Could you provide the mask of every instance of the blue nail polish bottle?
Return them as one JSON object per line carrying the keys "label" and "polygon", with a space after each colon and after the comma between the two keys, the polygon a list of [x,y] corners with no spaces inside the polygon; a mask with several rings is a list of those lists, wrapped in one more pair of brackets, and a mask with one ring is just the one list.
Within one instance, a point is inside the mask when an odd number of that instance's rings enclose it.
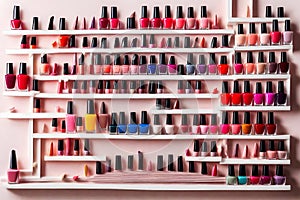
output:
{"label": "blue nail polish bottle", "polygon": [[147,116],[147,111],[142,111],[141,114],[141,124],[139,124],[139,131],[140,135],[145,135],[149,133],[149,126]]}
{"label": "blue nail polish bottle", "polygon": [[136,112],[131,112],[130,115],[130,124],[128,124],[128,134],[137,134],[138,128],[138,126],[136,120]]}
{"label": "blue nail polish bottle", "polygon": [[155,55],[151,55],[150,58],[150,64],[148,66],[148,74],[151,75],[155,75],[156,73],[156,69],[157,65],[156,67]]}
{"label": "blue nail polish bottle", "polygon": [[187,57],[186,72],[187,75],[193,75],[195,72],[195,65],[193,63],[193,54],[191,53],[189,53]]}
{"label": "blue nail polish bottle", "polygon": [[239,168],[239,176],[237,177],[238,179],[238,184],[241,185],[246,185],[248,181],[247,182],[246,170],[245,165],[240,165]]}
{"label": "blue nail polish bottle", "polygon": [[111,123],[108,128],[110,134],[114,135],[117,134],[117,113],[112,113],[111,118]]}
{"label": "blue nail polish bottle", "polygon": [[117,127],[118,131],[118,134],[125,134],[127,129],[127,126],[125,120],[125,112],[120,112],[119,115],[119,123]]}

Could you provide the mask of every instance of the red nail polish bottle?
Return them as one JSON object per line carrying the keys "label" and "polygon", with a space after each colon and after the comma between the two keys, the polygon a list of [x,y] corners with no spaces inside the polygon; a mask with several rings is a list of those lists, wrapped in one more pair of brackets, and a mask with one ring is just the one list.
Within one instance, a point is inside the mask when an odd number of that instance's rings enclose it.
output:
{"label": "red nail polish bottle", "polygon": [[273,19],[272,25],[271,40],[272,45],[280,45],[281,37],[281,32],[279,32],[278,24],[278,20],[276,18],[274,21]]}
{"label": "red nail polish bottle", "polygon": [[225,80],[222,84],[222,94],[220,95],[221,99],[221,105],[225,106],[230,105],[231,99],[231,98],[228,87],[228,82],[225,82]]}
{"label": "red nail polish bottle", "polygon": [[175,23],[175,29],[183,29],[185,28],[185,24],[186,22],[184,17],[183,19],[183,7],[181,6],[177,6],[177,11]]}
{"label": "red nail polish bottle", "polygon": [[231,102],[233,106],[239,106],[241,105],[242,95],[240,92],[239,88],[239,84],[238,81],[234,81],[234,84],[233,93],[231,93]]}
{"label": "red nail polish bottle", "polygon": [[263,123],[263,119],[262,112],[257,112],[256,123],[255,125],[254,123],[254,127],[255,133],[256,135],[260,135],[264,134],[265,130],[265,124]]}
{"label": "red nail polish bottle", "polygon": [[14,90],[15,86],[16,78],[16,76],[13,71],[13,63],[7,63],[6,66],[6,73],[5,78],[6,86],[6,90]]}
{"label": "red nail polish bottle", "polygon": [[234,70],[235,74],[243,74],[243,66],[241,56],[241,52],[236,52],[235,55],[235,59]]}
{"label": "red nail polish bottle", "polygon": [[101,18],[99,20],[99,28],[102,29],[108,29],[109,27],[109,23],[107,11],[107,6],[102,6],[102,11]]}
{"label": "red nail polish bottle", "polygon": [[251,185],[255,185],[259,184],[260,176],[259,178],[258,171],[258,165],[253,165],[252,168],[252,175],[250,177],[250,183]]}
{"label": "red nail polish bottle", "polygon": [[151,28],[156,29],[160,29],[161,27],[161,20],[160,16],[159,7],[154,7],[153,19],[152,17],[150,24],[151,22]]}
{"label": "red nail polish bottle", "polygon": [[277,127],[274,121],[274,114],[273,112],[269,112],[268,115],[268,123],[266,124],[267,134],[270,135],[274,135],[276,132]]}
{"label": "red nail polish bottle", "polygon": [[28,90],[29,76],[27,74],[27,67],[26,63],[20,63],[19,70],[19,74],[17,75],[18,89],[21,91],[26,91]]}
{"label": "red nail polish bottle", "polygon": [[244,86],[243,101],[243,105],[247,106],[252,105],[253,97],[253,93],[251,91],[250,86],[250,82],[248,81],[244,81]]}
{"label": "red nail polish bottle", "polygon": [[15,4],[13,11],[13,20],[11,20],[11,29],[14,30],[21,30],[22,28],[22,21],[20,19],[20,6],[16,6]]}
{"label": "red nail polish bottle", "polygon": [[110,25],[110,29],[119,29],[119,21],[118,16],[117,7],[111,7],[111,14]]}
{"label": "red nail polish bottle", "polygon": [[165,18],[163,20],[163,28],[166,29],[173,29],[173,18],[171,16],[171,7],[168,5],[166,5],[165,8]]}
{"label": "red nail polish bottle", "polygon": [[147,6],[142,6],[141,11],[140,25],[140,29],[148,29],[149,27],[149,20],[147,10]]}
{"label": "red nail polish bottle", "polygon": [[21,41],[20,48],[23,49],[28,48],[27,37],[26,35],[23,35]]}
{"label": "red nail polish bottle", "polygon": [[220,75],[227,75],[229,71],[229,65],[227,63],[227,57],[225,56],[221,56],[221,60],[219,65],[218,66],[218,70]]}

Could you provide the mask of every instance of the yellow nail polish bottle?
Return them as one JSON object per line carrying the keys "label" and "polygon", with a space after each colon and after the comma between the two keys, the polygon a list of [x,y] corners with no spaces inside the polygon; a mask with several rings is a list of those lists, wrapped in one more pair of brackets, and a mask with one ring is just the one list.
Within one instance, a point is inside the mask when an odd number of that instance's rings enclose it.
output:
{"label": "yellow nail polish bottle", "polygon": [[85,128],[86,132],[95,132],[96,130],[96,116],[95,112],[94,101],[92,100],[88,100],[87,103],[87,114],[85,116]]}

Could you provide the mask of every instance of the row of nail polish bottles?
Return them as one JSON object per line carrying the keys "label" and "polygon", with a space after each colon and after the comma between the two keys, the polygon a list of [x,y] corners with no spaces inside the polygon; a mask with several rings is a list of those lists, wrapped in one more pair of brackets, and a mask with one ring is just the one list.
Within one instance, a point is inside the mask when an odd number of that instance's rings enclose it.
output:
{"label": "row of nail polish bottles", "polygon": [[16,81],[17,83],[17,89],[20,91],[27,91],[28,89],[29,81],[29,77],[27,74],[27,64],[25,63],[20,63],[19,69],[19,73],[17,76],[14,74],[13,63],[7,63],[6,66],[6,74],[5,76],[6,90],[15,90],[16,88]]}
{"label": "row of nail polish bottles", "polygon": [[213,157],[217,156],[217,148],[216,141],[211,141],[210,150],[210,152],[208,152],[208,146],[206,141],[203,142],[200,148],[200,141],[198,140],[194,140],[194,142],[192,154],[188,148],[186,151],[186,156],[192,156],[196,157],[199,156],[204,157],[209,156]]}
{"label": "row of nail polish bottles", "polygon": [[32,49],[36,49],[37,47],[37,38],[33,36],[32,36],[30,40],[30,45],[28,41],[29,40],[26,35],[23,35],[21,41],[20,48],[23,49],[29,48]]}
{"label": "row of nail polish bottles", "polygon": [[269,147],[267,151],[266,149],[266,145],[264,140],[261,140],[260,143],[259,159],[268,159],[272,160],[276,159],[283,160],[287,159],[287,151],[285,150],[284,141],[278,141],[278,147],[276,152],[275,147],[275,145],[274,140],[269,140]]}
{"label": "row of nail polish bottles", "polygon": [[[76,139],[73,143],[71,139],[64,139],[66,140],[60,139],[57,144],[57,156],[64,156],[62,155],[69,156],[78,156],[82,154],[82,155],[86,156],[91,155],[90,148],[89,140],[84,140],[84,147],[82,153],[80,150],[80,140]],[[52,141],[50,145],[49,156],[53,156],[55,155],[53,147],[53,143]],[[72,142],[74,147],[72,152]]]}

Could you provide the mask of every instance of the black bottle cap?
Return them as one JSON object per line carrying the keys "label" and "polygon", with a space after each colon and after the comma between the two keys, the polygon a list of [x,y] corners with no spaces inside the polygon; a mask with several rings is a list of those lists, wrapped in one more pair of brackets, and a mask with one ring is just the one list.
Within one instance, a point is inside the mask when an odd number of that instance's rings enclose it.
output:
{"label": "black bottle cap", "polygon": [[258,165],[253,165],[252,168],[252,176],[258,177],[259,176],[258,171]]}
{"label": "black bottle cap", "polygon": [[163,163],[163,155],[158,155],[157,158],[157,171],[163,171],[164,170]]}
{"label": "black bottle cap", "polygon": [[13,67],[13,63],[6,63],[6,74],[14,74]]}
{"label": "black bottle cap", "polygon": [[274,119],[274,113],[272,112],[268,112],[268,124],[275,124]]}
{"label": "black bottle cap", "polygon": [[194,152],[199,152],[200,150],[200,144],[199,140],[194,140],[194,148],[193,146]]}
{"label": "black bottle cap", "polygon": [[250,23],[249,26],[249,33],[251,34],[255,34],[256,32],[255,27],[255,23]]}
{"label": "black bottle cap", "polygon": [[202,144],[201,148],[201,152],[207,152],[207,142],[204,141]]}
{"label": "black bottle cap", "polygon": [[224,124],[228,124],[228,112],[224,111],[222,114],[222,123]]}
{"label": "black bottle cap", "polygon": [[279,141],[278,144],[278,151],[285,151],[285,148],[284,141]]}
{"label": "black bottle cap", "polygon": [[240,165],[239,168],[239,176],[246,176],[246,166],[244,165]]}
{"label": "black bottle cap", "polygon": [[192,84],[191,81],[187,81],[186,84],[186,89],[191,89],[192,88]]}
{"label": "black bottle cap", "polygon": [[184,40],[184,48],[190,48],[191,46],[190,37],[185,37]]}
{"label": "black bottle cap", "polygon": [[211,152],[217,152],[217,150],[216,141],[211,141]]}
{"label": "black bottle cap", "polygon": [[190,65],[194,63],[193,54],[191,53],[190,52],[187,56],[187,64],[191,64]]}
{"label": "black bottle cap", "polygon": [[193,125],[197,125],[195,126],[199,125],[199,115],[198,114],[194,114],[193,117]]}
{"label": "black bottle cap", "polygon": [[150,81],[150,83],[148,85],[148,93],[151,94],[155,94],[156,92],[156,85],[154,81]]}
{"label": "black bottle cap", "polygon": [[108,15],[107,12],[108,14],[107,10],[107,6],[102,6],[102,11],[101,18],[108,18]]}
{"label": "black bottle cap", "polygon": [[47,54],[43,54],[45,55],[41,56],[41,63],[44,64],[48,63]]}
{"label": "black bottle cap", "polygon": [[285,20],[285,31],[291,31],[291,29],[290,20]]}
{"label": "black bottle cap", "polygon": [[87,88],[87,80],[84,80],[82,83],[81,89],[84,90],[88,89]]}
{"label": "black bottle cap", "polygon": [[106,65],[110,65],[111,64],[110,55],[106,55],[105,57],[104,64]]}
{"label": "black bottle cap", "polygon": [[100,110],[100,114],[106,114],[106,107],[104,102],[102,102],[101,105]]}
{"label": "black bottle cap", "polygon": [[121,65],[121,59],[120,54],[115,54],[114,57],[114,65]]}
{"label": "black bottle cap", "polygon": [[171,114],[167,114],[166,121],[166,125],[173,125],[172,115]]}
{"label": "black bottle cap", "polygon": [[266,6],[266,10],[265,17],[269,18],[272,17],[272,7],[270,6]]}
{"label": "black bottle cap", "polygon": [[206,162],[202,162],[201,165],[201,174],[203,175],[207,175],[208,174],[207,167],[207,163]]}
{"label": "black bottle cap", "polygon": [[126,124],[125,117],[125,112],[120,112],[119,115],[119,124],[123,125]]}
{"label": "black bottle cap", "polygon": [[141,111],[141,124],[148,124],[148,118],[147,111]]}
{"label": "black bottle cap", "polygon": [[250,81],[244,81],[244,93],[250,93],[251,92],[250,85]]}
{"label": "black bottle cap", "polygon": [[277,10],[277,14],[278,18],[283,18],[284,16],[284,7],[278,7]]}
{"label": "black bottle cap", "polygon": [[74,114],[73,109],[73,101],[68,101],[67,104],[67,114]]}
{"label": "black bottle cap", "polygon": [[82,121],[82,117],[77,117],[76,120],[76,126],[82,126],[83,125]]}
{"label": "black bottle cap", "polygon": [[253,54],[250,50],[250,52],[247,52],[247,63],[253,63]]}
{"label": "black bottle cap", "polygon": [[[140,55],[140,60],[139,64],[142,65],[148,64],[147,63],[146,56],[142,55],[141,57]],[[138,57],[137,56],[137,58],[138,58]],[[150,56],[150,58],[151,58],[151,57]],[[153,58],[152,57],[152,59],[153,59]],[[151,61],[150,60],[150,62],[151,62]]]}
{"label": "black bottle cap", "polygon": [[276,176],[283,176],[283,165],[277,165],[276,168]]}
{"label": "black bottle cap", "polygon": [[171,99],[165,99],[165,109],[171,109]]}
{"label": "black bottle cap", "polygon": [[101,41],[101,48],[107,48],[107,38],[102,38]]}
{"label": "black bottle cap", "polygon": [[186,114],[182,114],[181,117],[181,124],[183,125],[187,125],[188,123],[187,115]]}
{"label": "black bottle cap", "polygon": [[95,114],[94,100],[88,100],[87,103],[87,114]]}
{"label": "black bottle cap", "polygon": [[200,125],[207,125],[206,119],[206,115],[204,114],[200,114]]}
{"label": "black bottle cap", "polygon": [[108,80],[106,81],[105,82],[105,89],[110,89],[111,88],[110,81]]}
{"label": "black bottle cap", "polygon": [[116,114],[115,112],[111,114],[111,126],[117,126],[117,112]]}
{"label": "black bottle cap", "polygon": [[201,18],[207,18],[207,7],[205,6],[201,6]]}
{"label": "black bottle cap", "polygon": [[133,162],[134,156],[132,155],[128,155],[128,165],[127,169],[132,170],[133,170]]}
{"label": "black bottle cap", "polygon": [[267,27],[266,23],[262,23],[261,26],[261,33],[263,34],[267,33]]}
{"label": "black bottle cap", "polygon": [[129,56],[128,55],[124,55],[123,64],[124,65],[129,65]]}
{"label": "black bottle cap", "polygon": [[96,161],[96,173],[97,175],[102,174],[102,163],[100,161]]}
{"label": "black bottle cap", "polygon": [[104,81],[100,80],[99,79],[97,89],[103,89],[103,82]]}
{"label": "black bottle cap", "polygon": [[14,150],[11,151],[10,160],[10,169],[14,169],[17,170],[18,169],[17,162],[16,151]]}
{"label": "black bottle cap", "polygon": [[278,24],[278,20],[276,19],[274,19],[272,23],[272,32],[278,32],[279,31]]}
{"label": "black bottle cap", "polygon": [[238,81],[234,81],[234,84],[233,93],[239,93],[240,89],[239,91],[239,82]]}
{"label": "black bottle cap", "polygon": [[32,30],[39,30],[39,26],[38,28],[39,23],[38,20],[39,22],[38,17],[33,17]]}
{"label": "black bottle cap", "polygon": [[183,18],[183,7],[181,6],[177,6],[177,11],[176,18]]}
{"label": "black bottle cap", "polygon": [[228,165],[228,176],[235,176],[235,174],[234,165]]}
{"label": "black bottle cap", "polygon": [[113,89],[118,89],[119,88],[118,81],[116,80],[114,80],[113,85]]}
{"label": "black bottle cap", "polygon": [[79,140],[77,138],[74,142],[74,151],[79,151]]}
{"label": "black bottle cap", "polygon": [[179,48],[180,44],[179,39],[179,37],[175,37],[174,40],[174,48]]}
{"label": "black bottle cap", "polygon": [[91,46],[92,48],[96,48],[98,44],[98,38],[97,37],[93,37],[92,40]]}
{"label": "black bottle cap", "polygon": [[153,18],[160,18],[159,6],[158,8],[157,6],[155,7],[154,8]]}
{"label": "black bottle cap", "polygon": [[130,81],[130,89],[136,89],[136,81]]}
{"label": "black bottle cap", "polygon": [[248,112],[244,112],[244,124],[250,124],[251,123],[250,120],[251,122],[250,117],[250,112],[246,111]]}
{"label": "black bottle cap", "polygon": [[122,170],[122,164],[121,155],[116,155],[115,160],[115,170]]}
{"label": "black bottle cap", "polygon": [[59,23],[59,30],[66,30],[65,22],[65,18],[60,18]]}
{"label": "black bottle cap", "polygon": [[239,116],[237,111],[234,111],[233,113],[232,124],[240,124],[239,121]]}
{"label": "black bottle cap", "polygon": [[201,90],[202,86],[202,82],[199,80],[197,80],[196,83],[195,89]]}
{"label": "black bottle cap", "polygon": [[63,68],[63,73],[64,75],[68,75],[69,73],[69,68],[68,63],[64,63]]}
{"label": "black bottle cap", "polygon": [[101,54],[95,54],[94,57],[94,61],[95,65],[101,65],[102,64],[101,59]]}
{"label": "black bottle cap", "polygon": [[[159,56],[159,64],[161,64],[165,65],[166,63],[165,53],[160,53]],[[173,61],[175,65],[175,58],[176,57],[172,56],[171,55],[169,63],[170,65],[171,57],[173,57],[172,59],[172,63]],[[150,61],[151,63],[151,58]]]}
{"label": "black bottle cap", "polygon": [[269,63],[275,63],[275,52],[269,52]]}
{"label": "black bottle cap", "polygon": [[220,64],[227,64],[227,56],[221,56]]}
{"label": "black bottle cap", "polygon": [[130,124],[137,124],[136,116],[136,112],[130,112]]}
{"label": "black bottle cap", "polygon": [[148,6],[142,6],[141,9],[141,18],[148,18],[147,7]]}
{"label": "black bottle cap", "polygon": [[211,125],[217,125],[217,114],[212,114],[211,117]]}
{"label": "black bottle cap", "polygon": [[229,40],[228,35],[222,35],[222,47],[228,47],[229,45]]}
{"label": "black bottle cap", "polygon": [[111,160],[110,159],[106,161],[106,172],[111,172],[112,171],[111,164]]}
{"label": "black bottle cap", "polygon": [[281,52],[281,61],[282,63],[286,63],[287,61],[287,53],[285,52]]}
{"label": "black bottle cap", "polygon": [[266,152],[266,149],[265,142],[266,141],[262,140],[260,142],[260,152]]}
{"label": "black bottle cap", "polygon": [[275,147],[274,140],[269,140],[269,150],[271,151],[275,151]]}
{"label": "black bottle cap", "polygon": [[211,41],[211,48],[217,48],[217,37],[213,37]]}
{"label": "black bottle cap", "polygon": [[238,24],[238,34],[244,34],[243,24]]}
{"label": "black bottle cap", "polygon": [[269,166],[267,165],[263,165],[263,169],[262,174],[264,176],[269,176]]}
{"label": "black bottle cap", "polygon": [[57,127],[58,125],[58,119],[57,118],[53,118],[51,124],[52,127]]}
{"label": "black bottle cap", "polygon": [[256,123],[257,124],[263,124],[263,117],[262,112],[257,112]]}
{"label": "black bottle cap", "polygon": [[30,45],[37,45],[37,40],[36,39],[38,38],[34,37],[31,37]]}
{"label": "black bottle cap", "polygon": [[242,64],[241,53],[242,52],[236,52],[235,55],[235,63],[238,64]]}
{"label": "black bottle cap", "polygon": [[27,73],[27,64],[25,63],[20,63],[19,70],[19,74],[22,74],[26,75]]}
{"label": "black bottle cap", "polygon": [[171,18],[171,9],[170,5],[166,5],[165,8],[165,18]]}
{"label": "black bottle cap", "polygon": [[48,26],[48,30],[53,30],[54,28],[54,16],[51,16],[49,22]]}
{"label": "black bottle cap", "polygon": [[13,14],[13,19],[16,20],[20,20],[20,6],[18,6],[14,5]]}
{"label": "black bottle cap", "polygon": [[189,171],[190,173],[194,173],[195,172],[195,168],[194,161],[189,161]]}
{"label": "black bottle cap", "polygon": [[80,58],[79,59],[79,65],[84,65],[84,62],[85,58],[84,54],[81,54]]}
{"label": "black bottle cap", "polygon": [[183,64],[179,64],[177,67],[177,71],[178,69],[177,74],[180,75],[185,75],[184,65]]}
{"label": "black bottle cap", "polygon": [[184,171],[183,166],[183,157],[182,156],[178,156],[177,163],[177,171],[179,172],[183,172]]}
{"label": "black bottle cap", "polygon": [[113,6],[112,8],[111,6],[111,18],[114,19],[114,18],[118,18],[118,16],[117,7]]}
{"label": "black bottle cap", "polygon": [[215,57],[215,53],[210,53],[209,56],[209,64],[211,65],[215,65],[216,64]]}
{"label": "black bottle cap", "polygon": [[76,46],[76,44],[75,35],[71,35],[69,39],[69,47],[71,48],[75,48]]}
{"label": "black bottle cap", "polygon": [[284,93],[284,81],[278,81],[278,93]]}
{"label": "black bottle cap", "polygon": [[256,82],[256,93],[260,93],[261,95],[262,91],[262,86],[261,82]]}
{"label": "black bottle cap", "polygon": [[267,84],[266,93],[273,93],[273,86],[271,81],[267,81]]}
{"label": "black bottle cap", "polygon": [[264,53],[263,52],[259,52],[258,55],[258,63],[264,63],[265,62],[264,57]]}
{"label": "black bottle cap", "polygon": [[138,56],[139,55],[135,54],[132,56],[132,60],[131,64],[134,65],[138,65]]}
{"label": "black bottle cap", "polygon": [[121,47],[123,48],[127,48],[128,46],[128,37],[124,37],[122,40]]}
{"label": "black bottle cap", "polygon": [[188,7],[188,13],[187,18],[194,18],[194,7]]}
{"label": "black bottle cap", "polygon": [[58,140],[58,151],[63,151],[64,149],[64,140]]}
{"label": "black bottle cap", "polygon": [[[156,62],[155,55],[151,55],[150,58],[150,64],[155,64]],[[141,62],[142,59],[140,59],[140,62]],[[140,63],[140,64],[141,64],[142,63]]]}
{"label": "black bottle cap", "polygon": [[27,42],[27,36],[25,35],[23,35],[21,39],[21,44],[25,44],[26,46]]}
{"label": "black bottle cap", "polygon": [[144,168],[143,163],[144,165],[144,157],[142,152],[140,151],[138,151],[138,168],[139,170],[143,170]]}
{"label": "black bottle cap", "polygon": [[135,21],[135,17],[128,17],[127,20],[127,29],[135,29],[136,27]]}
{"label": "black bottle cap", "polygon": [[168,157],[168,171],[174,171],[174,161],[173,154],[169,154]]}

